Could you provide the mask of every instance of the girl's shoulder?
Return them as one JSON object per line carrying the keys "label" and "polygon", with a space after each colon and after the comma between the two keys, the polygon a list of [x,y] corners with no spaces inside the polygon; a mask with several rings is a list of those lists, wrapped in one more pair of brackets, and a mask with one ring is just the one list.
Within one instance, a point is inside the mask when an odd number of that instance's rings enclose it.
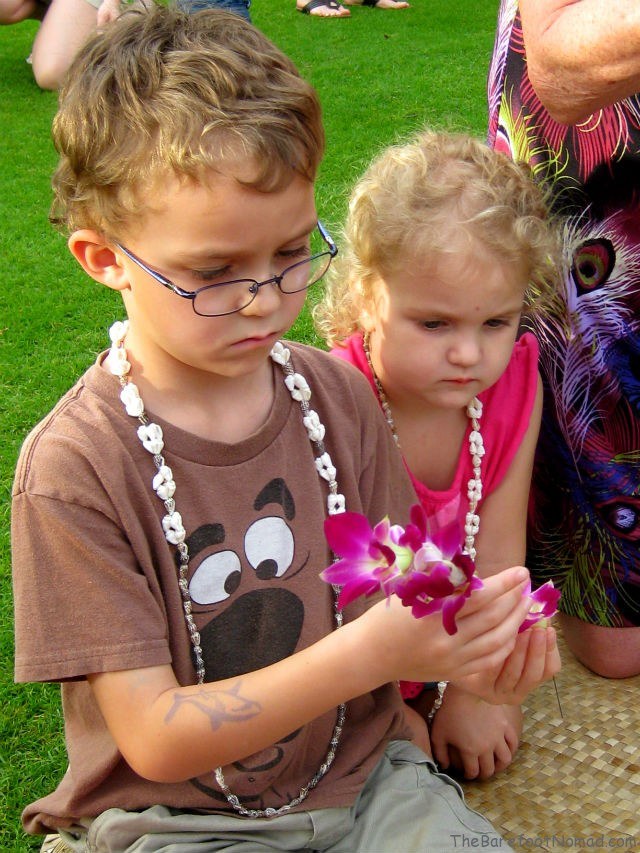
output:
{"label": "girl's shoulder", "polygon": [[492,408],[497,405],[502,409],[507,408],[511,415],[520,408],[525,407],[523,413],[528,417],[536,397],[538,382],[539,344],[533,333],[525,332],[516,342],[509,362],[503,374],[495,384],[479,396],[486,408]]}

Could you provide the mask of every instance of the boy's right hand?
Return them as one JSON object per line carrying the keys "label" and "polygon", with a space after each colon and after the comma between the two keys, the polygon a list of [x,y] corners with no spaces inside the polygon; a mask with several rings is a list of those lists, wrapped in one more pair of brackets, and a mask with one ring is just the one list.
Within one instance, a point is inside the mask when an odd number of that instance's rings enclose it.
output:
{"label": "boy's right hand", "polygon": [[483,588],[473,592],[456,617],[457,631],[454,635],[448,635],[443,626],[441,614],[437,613],[418,619],[413,617],[409,608],[403,606],[396,596],[377,604],[361,618],[366,621],[366,630],[373,639],[370,658],[371,666],[377,669],[380,682],[400,680],[421,681],[459,680],[480,672],[498,672],[517,644],[518,630],[528,611],[529,604],[522,594],[529,579],[529,573],[525,567],[512,567],[484,580]]}

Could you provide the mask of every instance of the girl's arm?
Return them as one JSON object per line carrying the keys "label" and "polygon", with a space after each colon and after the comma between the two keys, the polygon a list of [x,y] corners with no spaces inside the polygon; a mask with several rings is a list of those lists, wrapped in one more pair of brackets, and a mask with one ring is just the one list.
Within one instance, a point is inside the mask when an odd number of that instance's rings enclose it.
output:
{"label": "girl's arm", "polygon": [[162,782],[178,782],[255,753],[345,701],[393,680],[437,680],[462,677],[486,671],[488,685],[516,646],[517,629],[527,610],[521,594],[528,573],[518,567],[502,572],[469,598],[457,619],[458,632],[450,637],[444,630],[439,613],[419,620],[394,597],[375,605],[362,616],[300,652],[266,668],[217,683],[180,687],[169,665],[90,675],[89,680],[109,730],[125,759],[140,776]]}
{"label": "girl's arm", "polygon": [[526,552],[526,531],[527,511],[535,450],[539,434],[542,412],[542,382],[539,375],[537,390],[527,431],[504,478],[496,490],[487,496],[480,509],[480,528],[476,541],[478,555],[476,563],[478,574],[485,579],[509,566],[524,563]]}
{"label": "girl's arm", "polygon": [[563,124],[577,124],[596,111],[640,91],[640,4],[626,0],[520,0],[519,4],[527,59],[528,75],[539,98],[552,117]]}
{"label": "girl's arm", "polygon": [[[444,696],[443,705],[434,718],[431,733],[431,740],[434,757],[443,769],[456,768],[468,779],[486,779],[509,766],[518,747],[522,724],[522,713],[518,706],[508,705],[500,706],[489,704],[478,697],[469,693],[469,683],[459,682],[450,685]],[[538,376],[538,387],[527,431],[508,471],[499,487],[486,498],[480,510],[480,531],[476,540],[478,555],[476,563],[478,572],[484,579],[507,568],[507,566],[524,562],[526,547],[526,516],[534,454],[540,426],[542,407],[542,383]],[[518,643],[523,643],[529,639],[523,634]],[[541,638],[535,637],[535,643],[542,642]]]}

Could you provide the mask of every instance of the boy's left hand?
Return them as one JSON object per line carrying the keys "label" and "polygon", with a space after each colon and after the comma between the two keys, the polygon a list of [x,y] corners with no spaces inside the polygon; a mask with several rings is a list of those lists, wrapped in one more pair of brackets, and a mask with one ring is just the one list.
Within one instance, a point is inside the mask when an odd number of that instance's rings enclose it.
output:
{"label": "boy's left hand", "polygon": [[501,705],[505,704],[520,705],[529,692],[555,675],[562,668],[556,640],[556,634],[553,628],[534,627],[518,635],[514,649],[500,667],[466,676],[456,681],[459,686],[492,704]]}

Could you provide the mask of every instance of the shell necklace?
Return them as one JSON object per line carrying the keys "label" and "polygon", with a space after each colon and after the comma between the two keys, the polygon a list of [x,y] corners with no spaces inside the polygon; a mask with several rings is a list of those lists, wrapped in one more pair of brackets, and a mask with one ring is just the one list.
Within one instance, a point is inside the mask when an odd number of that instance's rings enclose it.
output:
{"label": "shell necklace", "polygon": [[[473,561],[476,557],[475,538],[479,532],[480,519],[476,509],[482,496],[481,460],[485,453],[480,427],[480,419],[482,415],[482,402],[475,396],[467,407],[466,412],[471,424],[471,429],[468,438],[473,474],[467,485],[467,495],[469,506],[465,518],[464,533],[465,531],[464,551]],[[383,387],[374,369],[371,358],[368,334],[363,334],[363,347],[368,366],[372,375],[378,399],[396,444],[400,448],[399,438],[390,405]]]}
{"label": "shell necklace", "polygon": [[[204,684],[205,670],[199,632],[192,614],[192,603],[187,576],[189,557],[185,528],[174,501],[176,486],[171,469],[166,463],[162,453],[164,446],[162,428],[157,424],[149,422],[138,388],[128,377],[131,367],[124,344],[129,321],[113,323],[109,331],[111,347],[105,363],[109,370],[119,378],[122,388],[120,397],[127,413],[139,421],[137,434],[143,446],[153,457],[156,472],[151,486],[168,511],[161,521],[166,540],[177,549],[180,561],[178,580],[186,623],[194,653],[197,684]],[[270,353],[271,359],[282,368],[285,384],[293,400],[300,404],[303,422],[310,440],[317,450],[315,464],[319,477],[328,483],[327,512],[331,515],[345,512],[345,497],[338,492],[335,468],[323,443],[325,428],[318,415],[309,405],[311,391],[304,377],[295,371],[291,362],[291,352],[283,343],[277,342]],[[250,818],[268,818],[284,814],[301,803],[326,774],[334,760],[346,716],[346,703],[341,703],[337,709],[337,719],[324,760],[312,778],[291,801],[278,808],[247,809],[227,785],[221,767],[215,769],[215,778],[230,805],[239,813]],[[342,626],[342,613],[337,604],[338,588],[333,586],[334,616],[337,629]]]}

